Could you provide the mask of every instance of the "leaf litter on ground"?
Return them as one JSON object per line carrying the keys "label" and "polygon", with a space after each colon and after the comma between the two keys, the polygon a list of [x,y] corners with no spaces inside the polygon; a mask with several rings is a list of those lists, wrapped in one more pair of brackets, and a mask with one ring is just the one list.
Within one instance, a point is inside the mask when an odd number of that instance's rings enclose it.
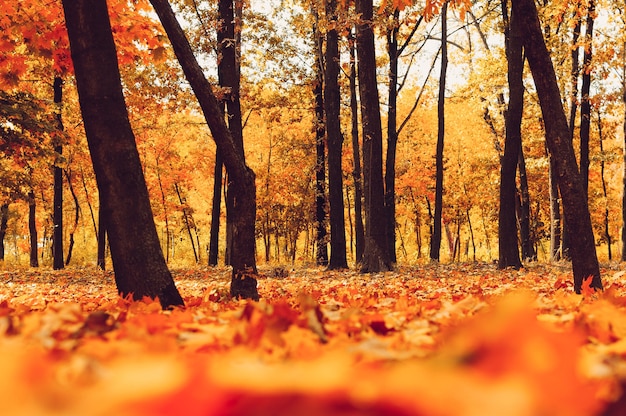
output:
{"label": "leaf litter on ground", "polygon": [[117,296],[112,273],[88,269],[3,271],[0,278],[0,413],[15,415],[336,415],[616,415],[626,410],[622,390],[626,384],[626,290],[623,272],[613,267],[603,270],[605,292],[575,295],[566,267],[539,265],[524,269],[499,271],[492,264],[456,264],[398,268],[395,272],[365,275],[352,271],[328,271],[320,268],[264,269],[258,282],[261,302],[237,301],[229,299],[230,271],[223,268],[174,271],[175,279],[187,307],[162,312],[157,300],[134,302]]}

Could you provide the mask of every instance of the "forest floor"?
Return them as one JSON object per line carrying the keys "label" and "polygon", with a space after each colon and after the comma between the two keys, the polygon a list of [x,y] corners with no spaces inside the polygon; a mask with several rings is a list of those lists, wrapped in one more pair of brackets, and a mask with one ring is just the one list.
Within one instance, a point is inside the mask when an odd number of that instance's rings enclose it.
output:
{"label": "forest floor", "polygon": [[234,301],[228,297],[230,275],[227,269],[175,270],[175,279],[187,307],[163,312],[156,301],[131,302],[117,297],[112,273],[89,269],[0,271],[0,415],[188,415],[301,415],[609,415],[626,414],[626,396],[621,394],[626,382],[626,273],[615,267],[603,269],[604,293],[593,293],[587,286],[581,295],[573,294],[569,265],[537,265],[518,271],[498,271],[493,264],[456,264],[400,268],[394,272],[372,275],[316,269],[265,268],[258,283],[261,302]]}

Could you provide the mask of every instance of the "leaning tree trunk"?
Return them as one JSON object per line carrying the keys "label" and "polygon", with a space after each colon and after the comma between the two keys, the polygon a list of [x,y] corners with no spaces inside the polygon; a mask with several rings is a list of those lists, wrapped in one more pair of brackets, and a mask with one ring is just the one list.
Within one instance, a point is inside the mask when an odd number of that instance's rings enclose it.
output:
{"label": "leaning tree trunk", "polygon": [[343,191],[342,151],[343,140],[340,121],[340,91],[338,83],[338,78],[340,70],[337,21],[337,0],[326,0],[326,13],[330,28],[326,35],[324,91],[324,103],[328,158],[329,219],[330,223],[330,259],[328,267],[332,269],[340,269],[347,268],[346,247],[345,222]]}
{"label": "leaning tree trunk", "polygon": [[444,1],[441,11],[442,32],[441,45],[441,63],[439,85],[438,108],[438,134],[435,159],[436,167],[435,204],[433,224],[433,234],[431,235],[430,254],[431,260],[439,261],[440,257],[440,250],[442,235],[443,186],[444,156],[445,120],[445,85],[448,60],[447,53],[447,1]]}
{"label": "leaning tree trunk", "polygon": [[537,91],[545,125],[547,147],[555,162],[556,174],[563,202],[564,216],[572,235],[577,237],[571,240],[570,250],[574,279],[574,288],[577,293],[581,292],[584,279],[592,276],[591,287],[602,290],[602,284],[587,200],[569,134],[569,128],[564,111],[553,65],[542,34],[536,7],[533,0],[513,0],[513,9],[519,18],[524,29],[523,43]]}
{"label": "leaning tree trunk", "polygon": [[[499,252],[498,268],[502,269],[510,267],[517,269],[521,267],[518,244],[516,214],[516,174],[521,148],[521,125],[523,110],[523,99],[524,89],[522,80],[524,59],[521,36],[521,29],[517,13],[513,9],[505,31],[506,52],[508,68],[509,102],[505,120],[505,143],[504,154],[501,160],[500,198],[498,230]],[[507,7],[504,1],[502,7]]]}
{"label": "leaning tree trunk", "polygon": [[197,98],[218,149],[223,159],[229,179],[229,191],[233,199],[232,216],[228,216],[232,226],[230,258],[232,268],[231,295],[235,297],[258,299],[256,275],[257,275],[255,246],[256,197],[255,174],[246,164],[241,147],[233,137],[224,120],[222,111],[209,83],[195,57],[188,41],[170,5],[167,0],[150,0],[160,19],[173,47],[178,60]]}
{"label": "leaning tree trunk", "polygon": [[102,204],[103,214],[105,219],[118,292],[123,296],[131,296],[138,300],[144,297],[158,298],[163,308],[184,304],[167,267],[159,242],[139,155],[129,120],[122,89],[115,47],[105,0],[64,0],[63,4],[80,103],[87,138]]}
{"label": "leaning tree trunk", "polygon": [[63,169],[61,162],[63,149],[62,142],[62,133],[64,129],[62,121],[61,109],[62,105],[62,91],[63,81],[61,77],[54,77],[53,90],[54,91],[53,100],[56,107],[56,117],[59,133],[54,140],[54,149],[57,159],[53,168],[54,175],[53,196],[53,269],[59,270],[64,268],[63,231]]}
{"label": "leaning tree trunk", "polygon": [[372,0],[356,0],[356,12],[361,14],[362,20],[357,27],[356,43],[358,58],[358,74],[361,105],[361,111],[363,138],[363,153],[364,197],[366,220],[364,250],[361,265],[361,272],[365,273],[391,270],[392,266],[386,245],[387,238],[386,231],[386,223],[382,220],[385,216],[384,197],[384,188],[382,166],[382,127],[379,104],[379,99],[376,76],[376,60],[373,24],[373,5]]}

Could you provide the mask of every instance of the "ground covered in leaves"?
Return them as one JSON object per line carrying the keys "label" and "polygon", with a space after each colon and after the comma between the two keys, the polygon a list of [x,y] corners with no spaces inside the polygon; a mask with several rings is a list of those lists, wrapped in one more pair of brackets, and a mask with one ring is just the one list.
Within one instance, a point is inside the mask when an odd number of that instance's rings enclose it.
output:
{"label": "ground covered in leaves", "polygon": [[302,415],[625,415],[621,388],[626,385],[626,275],[616,267],[602,271],[606,291],[596,295],[586,288],[584,295],[574,295],[568,266],[536,266],[520,271],[497,271],[493,265],[443,265],[400,269],[394,272],[372,275],[316,269],[267,269],[259,280],[260,303],[229,300],[229,270],[221,269],[178,271],[173,274],[187,307],[163,312],[156,301],[130,302],[117,297],[112,274],[91,269],[55,271],[1,271],[0,280],[0,415]]}

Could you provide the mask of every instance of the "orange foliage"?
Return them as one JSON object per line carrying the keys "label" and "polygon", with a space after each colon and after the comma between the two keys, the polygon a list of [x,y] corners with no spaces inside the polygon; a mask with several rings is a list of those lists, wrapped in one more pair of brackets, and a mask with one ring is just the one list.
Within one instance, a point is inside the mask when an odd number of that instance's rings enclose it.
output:
{"label": "orange foliage", "polygon": [[313,269],[291,271],[285,279],[259,278],[259,289],[263,299],[257,303],[228,300],[228,270],[178,272],[175,278],[188,307],[164,312],[156,301],[132,302],[116,297],[111,274],[92,271],[3,273],[0,291],[0,365],[4,372],[0,382],[0,410],[3,414],[124,415],[321,415],[365,414],[370,415],[593,415],[620,396],[619,384],[625,377],[622,358],[626,349],[626,299],[620,273],[606,278],[610,289],[594,298],[581,297],[559,283],[565,278],[547,268],[500,272],[488,265],[469,267],[428,267],[370,276]]}

